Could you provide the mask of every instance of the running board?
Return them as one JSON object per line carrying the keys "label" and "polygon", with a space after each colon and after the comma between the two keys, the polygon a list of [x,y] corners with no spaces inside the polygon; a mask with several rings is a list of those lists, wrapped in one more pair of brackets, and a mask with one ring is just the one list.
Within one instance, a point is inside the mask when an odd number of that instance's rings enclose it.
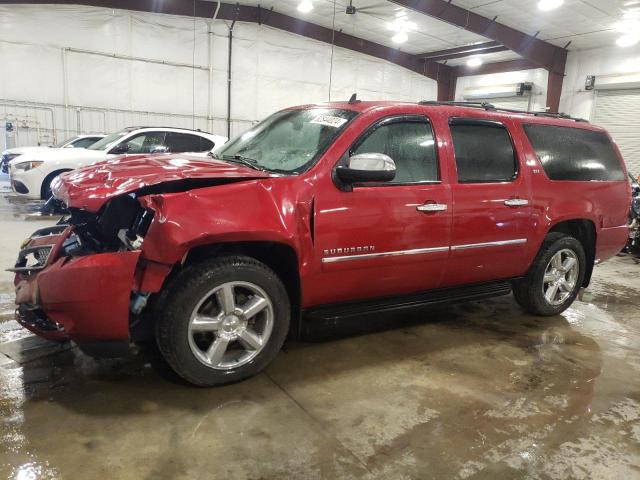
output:
{"label": "running board", "polygon": [[509,281],[499,281],[474,285],[433,290],[421,293],[395,297],[380,298],[371,300],[328,305],[310,308],[303,311],[304,320],[309,321],[319,320],[328,323],[336,323],[340,320],[366,315],[395,312],[402,312],[427,306],[464,301],[476,300],[509,294],[511,290],[511,285]]}

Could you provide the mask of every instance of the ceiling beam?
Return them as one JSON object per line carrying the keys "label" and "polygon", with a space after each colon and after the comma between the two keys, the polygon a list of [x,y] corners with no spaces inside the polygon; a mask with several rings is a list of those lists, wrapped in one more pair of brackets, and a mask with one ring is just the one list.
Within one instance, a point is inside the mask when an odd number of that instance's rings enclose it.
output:
{"label": "ceiling beam", "polygon": [[563,75],[566,61],[567,50],[549,43],[488,18],[482,16],[444,0],[389,0],[393,3],[443,21],[498,42],[520,55],[538,67],[542,67],[556,74]]}
{"label": "ceiling beam", "polygon": [[454,76],[458,77],[478,75],[482,75],[532,69],[538,68],[535,64],[525,59],[513,60],[484,64],[478,67],[469,67],[466,65],[460,65],[452,67]]}
{"label": "ceiling beam", "polygon": [[[385,60],[435,80],[450,82],[451,67],[432,61],[425,61],[411,54],[373,42],[268,9],[254,6],[221,3],[216,19],[256,23],[299,35]],[[60,0],[56,1],[26,0],[21,4],[72,4],[117,9],[187,16],[193,16],[211,19],[215,13],[217,2],[198,0],[193,1],[179,0],[168,1],[148,0]],[[15,0],[0,0],[0,4],[15,3]]]}
{"label": "ceiling beam", "polygon": [[509,49],[503,46],[496,46],[498,47],[487,48],[479,51],[475,51],[456,53],[448,54],[435,57],[426,57],[425,56],[426,60],[439,61],[449,60],[468,57],[478,55],[508,51]]}
{"label": "ceiling beam", "polygon": [[479,53],[485,50],[497,47],[503,47],[499,42],[491,41],[490,42],[480,43],[458,47],[422,53],[417,55],[418,57],[432,59],[446,59],[450,55]]}

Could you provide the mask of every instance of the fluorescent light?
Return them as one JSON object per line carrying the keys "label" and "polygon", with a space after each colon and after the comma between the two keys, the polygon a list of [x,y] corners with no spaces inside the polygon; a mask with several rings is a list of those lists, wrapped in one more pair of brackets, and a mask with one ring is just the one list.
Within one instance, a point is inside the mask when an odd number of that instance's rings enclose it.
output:
{"label": "fluorescent light", "polygon": [[564,2],[564,0],[540,0],[538,3],[538,8],[543,11],[548,11],[553,10],[561,6]]}
{"label": "fluorescent light", "polygon": [[392,38],[393,42],[398,44],[406,42],[408,40],[408,36],[407,33],[403,32],[397,32]]}
{"label": "fluorescent light", "polygon": [[302,0],[299,5],[298,4],[297,10],[303,13],[309,13],[314,8],[311,0]]}
{"label": "fluorescent light", "polygon": [[640,40],[640,35],[635,33],[630,33],[623,35],[616,40],[616,44],[621,47],[629,47],[637,44]]}
{"label": "fluorescent light", "polygon": [[473,68],[475,68],[480,66],[483,64],[483,60],[481,58],[477,57],[471,57],[467,62],[467,66]]}

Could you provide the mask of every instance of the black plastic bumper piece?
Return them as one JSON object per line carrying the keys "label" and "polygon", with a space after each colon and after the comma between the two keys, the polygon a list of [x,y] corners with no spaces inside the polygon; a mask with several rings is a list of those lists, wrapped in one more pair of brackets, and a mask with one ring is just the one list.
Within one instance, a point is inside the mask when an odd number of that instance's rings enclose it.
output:
{"label": "black plastic bumper piece", "polygon": [[96,341],[76,341],[75,342],[82,352],[89,356],[96,358],[115,358],[127,356],[130,352],[130,344],[128,340]]}
{"label": "black plastic bumper piece", "polygon": [[54,332],[61,331],[61,327],[47,317],[45,313],[40,308],[26,304],[20,304],[16,310],[16,318],[19,323],[25,326],[29,326],[35,329],[45,332]]}
{"label": "black plastic bumper piece", "polygon": [[21,182],[13,179],[12,183],[12,187],[17,193],[24,194],[28,194],[29,192],[28,188]]}

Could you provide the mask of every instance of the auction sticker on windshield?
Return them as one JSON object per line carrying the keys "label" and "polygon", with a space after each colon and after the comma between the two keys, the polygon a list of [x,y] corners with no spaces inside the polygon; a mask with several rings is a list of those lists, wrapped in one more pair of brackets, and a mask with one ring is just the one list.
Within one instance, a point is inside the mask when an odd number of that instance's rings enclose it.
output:
{"label": "auction sticker on windshield", "polygon": [[335,128],[339,128],[345,123],[347,122],[347,119],[339,117],[328,115],[319,115],[310,121],[310,123],[323,125]]}

